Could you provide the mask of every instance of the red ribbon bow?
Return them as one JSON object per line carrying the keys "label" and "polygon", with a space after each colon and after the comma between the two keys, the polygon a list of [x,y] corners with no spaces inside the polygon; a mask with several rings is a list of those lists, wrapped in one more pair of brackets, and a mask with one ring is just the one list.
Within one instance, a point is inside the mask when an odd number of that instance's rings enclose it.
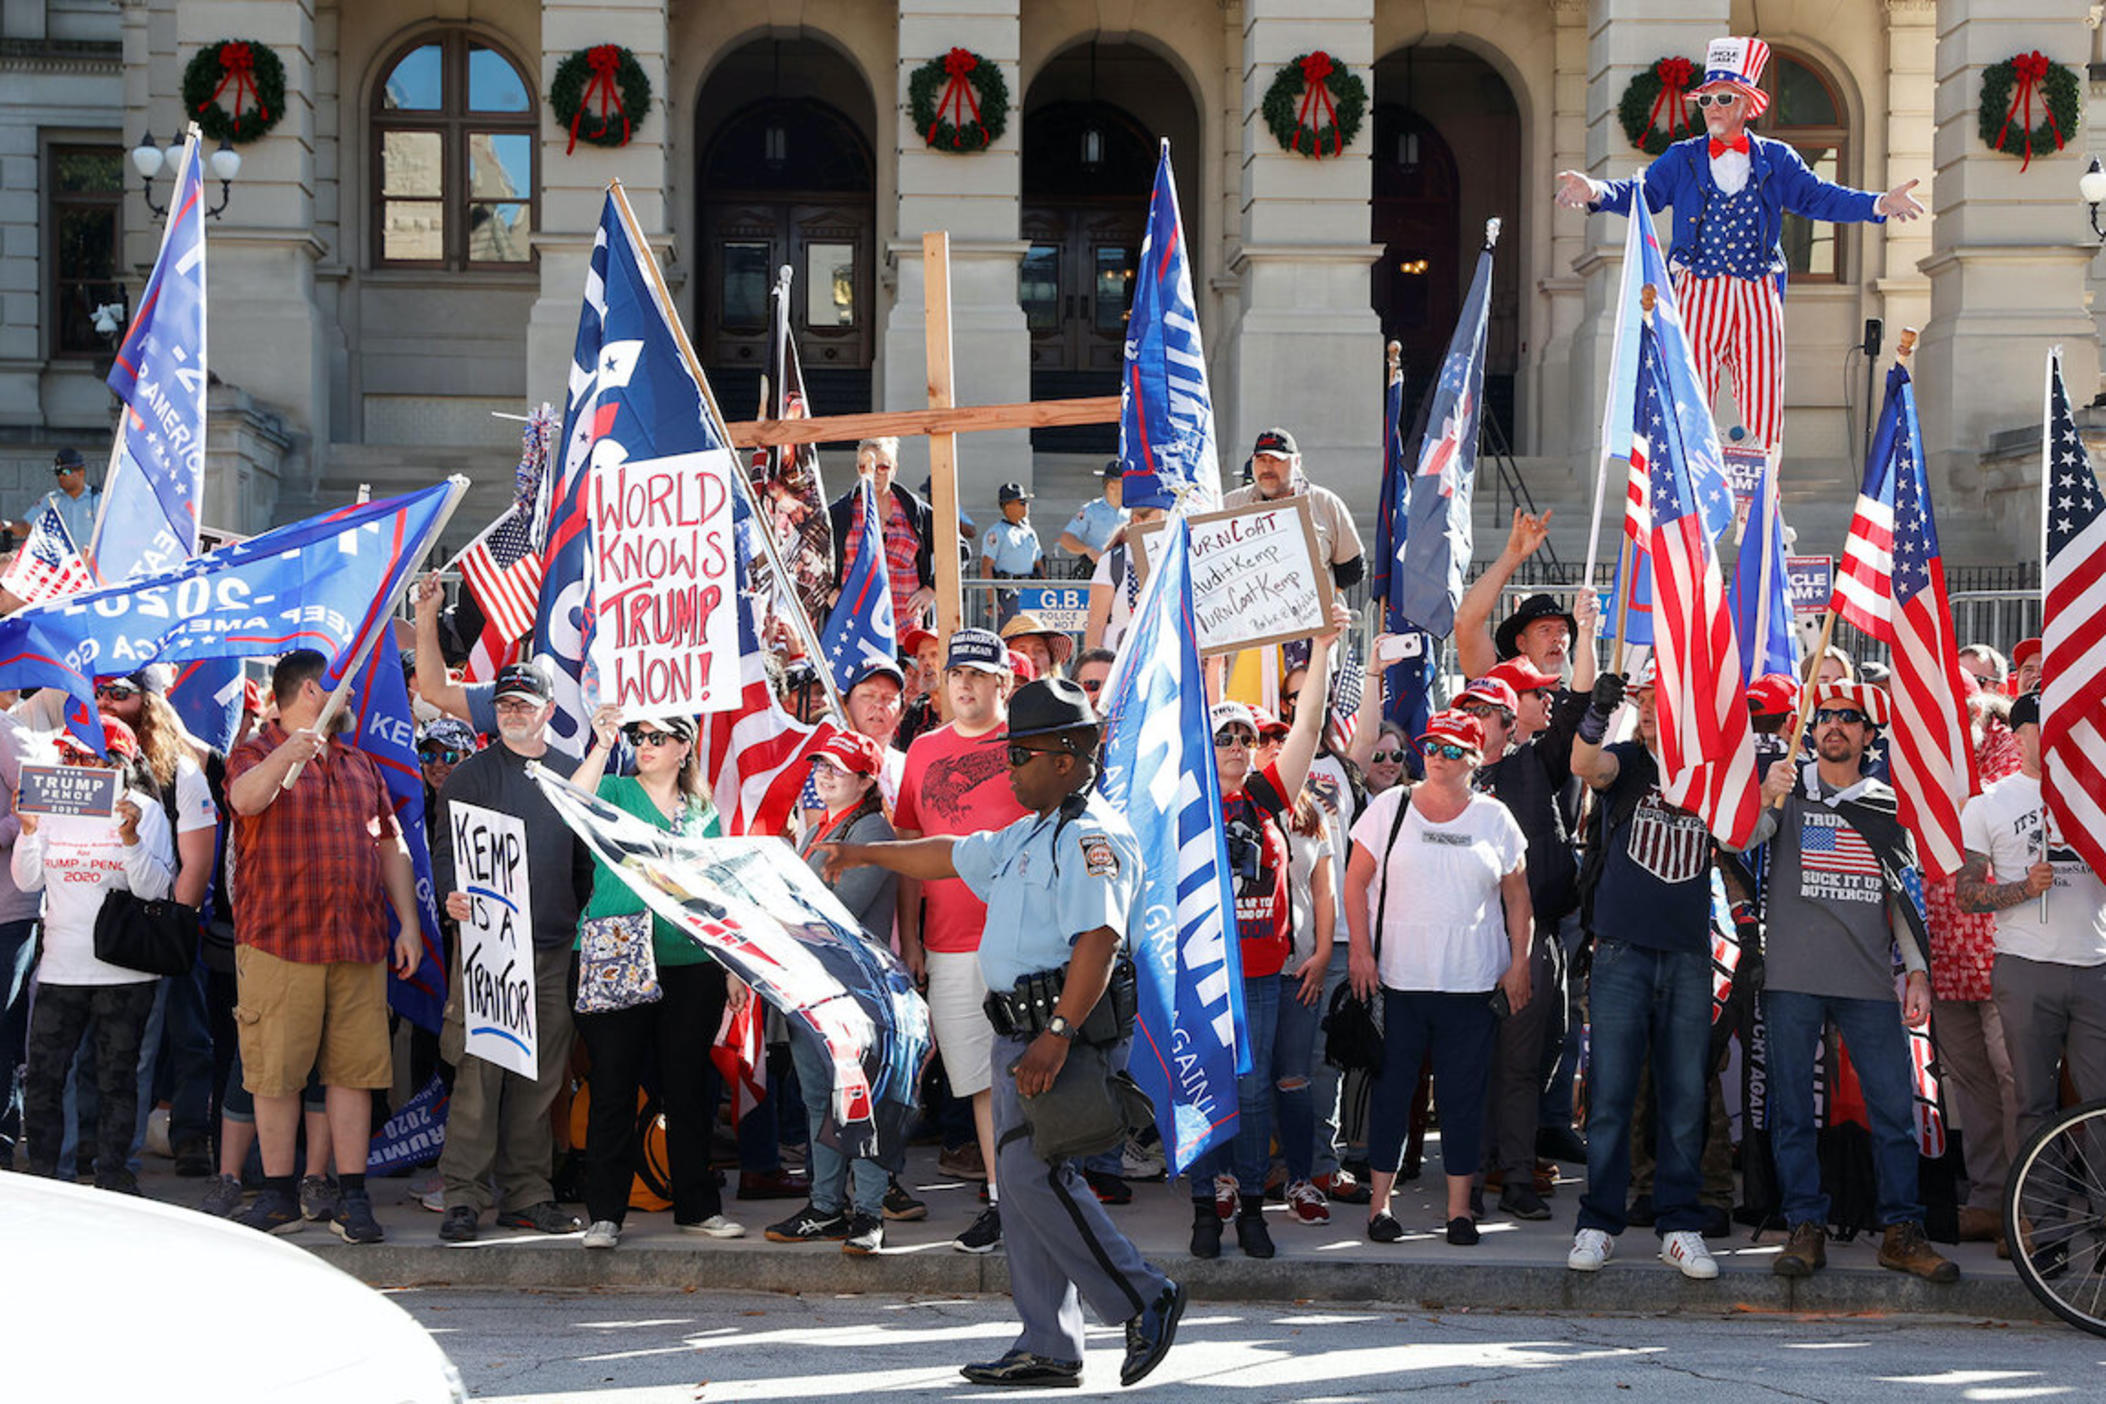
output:
{"label": "red ribbon bow", "polygon": [[1708,144],[1708,156],[1714,160],[1728,151],[1737,151],[1746,154],[1750,150],[1748,137],[1743,133],[1732,141],[1722,141],[1713,137]]}
{"label": "red ribbon bow", "polygon": [[944,63],[947,82],[925,139],[932,146],[936,141],[939,127],[949,118],[953,127],[953,148],[963,147],[963,130],[968,118],[979,130],[982,147],[989,141],[974,87],[968,77],[978,61],[971,51],[955,46],[946,55]]}
{"label": "red ribbon bow", "polygon": [[1672,103],[1668,110],[1670,139],[1678,138],[1682,125],[1687,121],[1685,100],[1687,86],[1696,73],[1695,65],[1683,56],[1661,59],[1655,66],[1655,73],[1663,85],[1655,100],[1648,118],[1647,130],[1657,127],[1663,106]]}
{"label": "red ribbon bow", "polygon": [[1304,57],[1301,64],[1304,88],[1292,149],[1299,151],[1302,130],[1310,131],[1313,155],[1320,160],[1322,155],[1319,133],[1324,125],[1329,124],[1333,130],[1334,156],[1343,153],[1342,137],[1338,130],[1336,108],[1325,81],[1337,69],[1327,53],[1317,50]]}
{"label": "red ribbon bow", "polygon": [[[2038,50],[2014,56],[2011,61],[2018,84],[1996,142],[1997,149],[2002,151],[2005,137],[2014,118],[2019,118],[2023,107],[2021,125],[2024,136],[2024,158],[2020,171],[2029,167],[2032,154],[2032,103],[2037,86],[2045,80],[2051,67],[2050,60]],[[2042,93],[2042,107],[2047,117],[2057,150],[2063,149],[2065,141],[2051,109]]]}
{"label": "red ribbon bow", "polygon": [[609,126],[610,112],[621,116],[623,137],[621,144],[627,145],[632,129],[621,97],[617,80],[622,54],[619,45],[606,44],[592,47],[586,53],[591,76],[571,120],[566,155],[574,151],[580,122],[596,97],[599,101],[599,132],[604,134]]}
{"label": "red ribbon bow", "polygon": [[253,53],[250,43],[229,40],[220,46],[218,56],[222,72],[221,81],[210,97],[198,105],[199,113],[215,103],[230,83],[236,85],[232,108],[232,119],[237,125],[241,117],[244,94],[254,100],[257,113],[262,120],[269,121],[269,114],[254,80]]}

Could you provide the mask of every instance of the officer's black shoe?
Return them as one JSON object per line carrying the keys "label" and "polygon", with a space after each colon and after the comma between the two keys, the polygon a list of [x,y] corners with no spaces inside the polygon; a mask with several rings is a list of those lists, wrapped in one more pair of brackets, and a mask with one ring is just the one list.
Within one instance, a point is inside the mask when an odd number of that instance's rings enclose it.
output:
{"label": "officer's black shoe", "polygon": [[1239,1246],[1246,1256],[1258,1259],[1272,1259],[1275,1255],[1275,1248],[1263,1219],[1259,1214],[1239,1214],[1236,1223],[1236,1233]]}
{"label": "officer's black shoe", "polygon": [[1190,1252],[1195,1257],[1205,1259],[1219,1258],[1222,1234],[1222,1222],[1215,1210],[1212,1199],[1195,1203]]}
{"label": "officer's black shoe", "polygon": [[1121,1371],[1121,1386],[1131,1386],[1147,1376],[1162,1360],[1172,1345],[1187,1299],[1186,1289],[1175,1281],[1168,1283],[1156,1300],[1126,1324],[1126,1352]]}
{"label": "officer's black shoe", "polygon": [[961,1367],[961,1374],[967,1381],[980,1385],[1029,1387],[1080,1387],[1082,1380],[1082,1362],[1063,1361],[1019,1351],[1012,1351],[995,1361]]}

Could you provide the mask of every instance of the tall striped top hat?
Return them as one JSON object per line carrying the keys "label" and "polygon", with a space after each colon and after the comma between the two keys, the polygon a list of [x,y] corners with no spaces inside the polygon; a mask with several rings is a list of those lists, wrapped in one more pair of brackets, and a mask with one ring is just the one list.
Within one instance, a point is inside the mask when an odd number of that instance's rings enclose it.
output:
{"label": "tall striped top hat", "polygon": [[1702,92],[1725,85],[1739,91],[1746,98],[1748,119],[1759,117],[1767,108],[1770,98],[1758,87],[1770,55],[1769,45],[1758,39],[1726,36],[1712,39],[1707,48],[1703,80],[1692,92]]}

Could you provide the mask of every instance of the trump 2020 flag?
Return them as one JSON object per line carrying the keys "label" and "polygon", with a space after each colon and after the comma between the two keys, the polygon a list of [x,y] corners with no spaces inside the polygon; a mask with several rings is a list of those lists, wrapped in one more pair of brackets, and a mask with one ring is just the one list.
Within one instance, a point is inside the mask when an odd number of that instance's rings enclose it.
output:
{"label": "trump 2020 flag", "polygon": [[829,615],[821,645],[838,690],[845,696],[865,671],[875,664],[893,662],[898,650],[894,613],[885,563],[886,558],[872,483],[867,477],[859,485],[858,542],[856,556],[843,581],[839,598]]}
{"label": "trump 2020 flag", "polygon": [[1471,504],[1480,420],[1490,280],[1499,221],[1490,221],[1469,294],[1450,341],[1432,396],[1416,453],[1410,483],[1408,523],[1398,596],[1403,616],[1439,639],[1450,635],[1472,552]]}
{"label": "trump 2020 flag", "polygon": [[[413,863],[423,953],[418,969],[407,979],[390,972],[389,1003],[399,1014],[427,1030],[439,1032],[446,995],[446,965],[425,822],[425,790],[422,770],[416,751],[416,730],[393,628],[382,627],[366,662],[346,699],[345,712],[353,720],[355,745],[373,761],[387,787],[394,812]],[[386,905],[389,949],[400,927],[392,902]]]}
{"label": "trump 2020 flag", "polygon": [[1194,512],[1219,506],[1221,493],[1214,420],[1189,263],[1185,246],[1167,139],[1161,147],[1125,342],[1119,450],[1125,473],[1124,502],[1127,507],[1171,507],[1183,501]]}
{"label": "trump 2020 flag", "polygon": [[1731,589],[1733,619],[1742,657],[1743,681],[1750,684],[1765,674],[1795,674],[1798,663],[1797,633],[1793,621],[1785,547],[1785,526],[1777,493],[1778,466],[1768,464],[1742,540]]}
{"label": "trump 2020 flag", "polygon": [[104,490],[102,511],[86,555],[100,580],[115,581],[171,568],[192,555],[197,548],[206,441],[206,262],[200,132],[191,125],[178,164],[162,244],[139,307],[113,359],[107,383],[123,405]]}
{"label": "trump 2020 flag", "polygon": [[701,388],[683,357],[680,336],[654,284],[650,250],[636,230],[616,187],[610,188],[591,253],[571,369],[559,469],[552,489],[533,652],[548,665],[555,682],[557,710],[550,723],[549,743],[571,755],[581,756],[589,742],[589,716],[601,693],[586,664],[596,628],[593,603],[592,474],[601,467],[715,451],[728,453],[712,428]]}
{"label": "trump 2020 flag", "polygon": [[1103,691],[1108,703],[1102,791],[1134,827],[1144,864],[1139,911],[1128,927],[1138,977],[1139,1011],[1128,1069],[1153,1102],[1171,1176],[1177,1175],[1205,1150],[1232,1137],[1238,1120],[1237,1072],[1250,1055],[1235,1033],[1243,1021],[1240,951],[1233,922],[1235,903],[1220,817],[1221,801],[1189,583],[1189,529],[1179,515],[1161,535],[1161,558],[1151,571],[1133,616],[1133,627]]}
{"label": "trump 2020 flag", "polygon": [[1385,432],[1382,483],[1378,509],[1372,596],[1384,606],[1384,630],[1394,635],[1411,634],[1418,640],[1418,653],[1385,669],[1384,719],[1403,727],[1406,737],[1420,736],[1431,710],[1431,690],[1438,657],[1431,636],[1415,628],[1404,612],[1402,567],[1408,542],[1411,477],[1405,450],[1402,368],[1392,365],[1385,395]]}

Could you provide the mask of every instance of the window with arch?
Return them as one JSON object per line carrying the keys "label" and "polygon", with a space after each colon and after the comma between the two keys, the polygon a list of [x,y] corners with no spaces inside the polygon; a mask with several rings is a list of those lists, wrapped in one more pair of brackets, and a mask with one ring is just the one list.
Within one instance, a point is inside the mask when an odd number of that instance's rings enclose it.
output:
{"label": "window with arch", "polygon": [[[1849,135],[1846,110],[1835,84],[1811,59],[1791,51],[1773,48],[1772,61],[1760,85],[1770,98],[1768,110],[1755,126],[1766,135],[1791,144],[1817,177],[1844,184],[1849,168]],[[1841,277],[1838,224],[1814,222],[1788,212],[1784,216],[1782,245],[1793,282],[1837,282]]]}
{"label": "window with arch", "polygon": [[532,85],[509,56],[463,31],[445,31],[412,40],[391,59],[374,91],[370,116],[374,264],[384,267],[478,270],[518,269],[532,264],[539,115]]}

